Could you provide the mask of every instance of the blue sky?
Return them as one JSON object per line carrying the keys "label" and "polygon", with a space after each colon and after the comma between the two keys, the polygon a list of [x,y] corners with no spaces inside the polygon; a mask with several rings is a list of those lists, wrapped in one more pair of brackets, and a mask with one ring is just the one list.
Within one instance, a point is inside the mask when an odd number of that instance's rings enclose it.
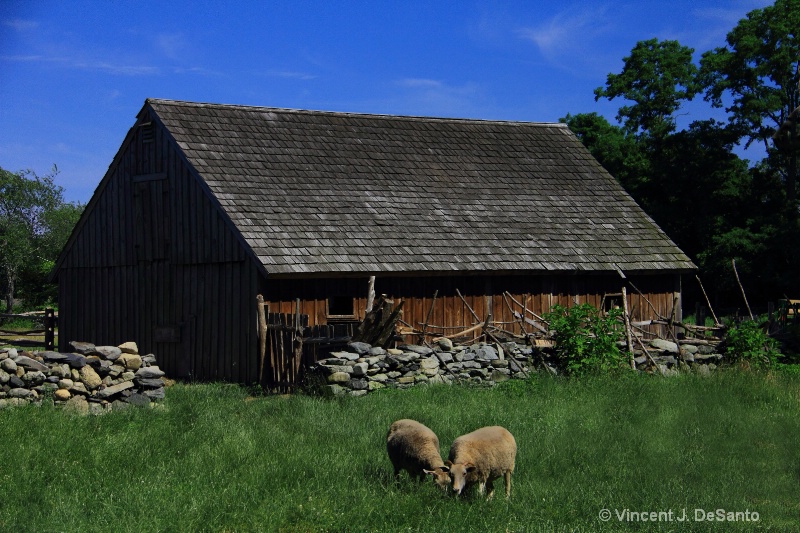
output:
{"label": "blue sky", "polygon": [[[623,59],[640,39],[673,39],[695,49],[697,59],[702,52],[724,45],[725,36],[749,11],[772,4],[766,0],[692,1],[440,1],[291,1],[237,2],[0,0],[0,167],[13,171],[31,169],[42,175],[58,164],[57,183],[64,188],[67,201],[88,202],[147,97],[209,102],[368,113],[552,122],[568,114],[597,111],[612,121],[621,102],[594,101],[593,90],[604,84],[608,73],[621,71]],[[684,110],[686,122],[711,116],[702,100]]]}

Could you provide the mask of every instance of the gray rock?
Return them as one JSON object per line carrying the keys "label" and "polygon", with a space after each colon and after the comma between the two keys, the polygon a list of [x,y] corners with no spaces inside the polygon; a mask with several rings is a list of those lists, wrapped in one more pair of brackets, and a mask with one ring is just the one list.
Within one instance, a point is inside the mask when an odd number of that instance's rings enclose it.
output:
{"label": "gray rock", "polygon": [[475,353],[477,359],[484,361],[490,361],[494,360],[499,359],[499,355],[497,351],[494,347],[487,345],[478,349]]}
{"label": "gray rock", "polygon": [[368,390],[351,390],[349,393],[350,396],[357,397],[363,396],[367,394],[368,394]]}
{"label": "gray rock", "polygon": [[8,393],[9,398],[23,398],[27,399],[30,398],[34,398],[38,395],[34,391],[29,389],[20,387],[21,388],[12,388]]}
{"label": "gray rock", "polygon": [[67,357],[66,361],[69,366],[73,369],[80,369],[84,367],[87,363],[86,358],[81,355],[77,354],[65,354]]}
{"label": "gray rock", "polygon": [[362,363],[358,363],[353,366],[351,372],[353,376],[358,377],[366,376],[369,365],[365,362]]}
{"label": "gray rock", "polygon": [[136,377],[144,379],[159,378],[164,376],[166,374],[157,366],[151,366],[149,367],[140,367],[135,373]]}
{"label": "gray rock", "polygon": [[331,355],[337,358],[344,359],[348,361],[354,361],[358,360],[359,356],[360,355],[348,352],[339,351],[341,352],[332,352]]}
{"label": "gray rock", "polygon": [[369,354],[373,356],[382,356],[386,354],[387,353],[385,349],[381,347],[373,347],[369,350]]}
{"label": "gray rock", "polygon": [[139,387],[146,389],[150,389],[159,388],[164,386],[164,382],[161,378],[157,378],[147,379],[136,378],[133,382],[129,381],[122,383],[130,383],[132,387],[134,384]]}
{"label": "gray rock", "polygon": [[96,395],[99,398],[106,399],[127,389],[134,387],[134,383],[129,381],[127,382],[123,382],[116,385],[109,386],[97,392]]}
{"label": "gray rock", "polygon": [[46,381],[46,376],[43,372],[36,370],[38,371],[28,371],[22,376],[22,380],[29,386],[34,386],[42,384]]}
{"label": "gray rock", "polygon": [[93,352],[102,356],[107,360],[112,361],[116,361],[122,353],[122,351],[119,347],[113,346],[96,346]]}
{"label": "gray rock", "polygon": [[33,370],[43,372],[49,371],[49,368],[44,364],[36,360],[26,356],[19,356],[15,361],[17,365],[29,370]]}
{"label": "gray rock", "polygon": [[143,394],[135,393],[123,399],[124,402],[137,406],[145,406],[150,405],[151,401],[149,397]]}
{"label": "gray rock", "polygon": [[445,364],[453,361],[454,359],[453,354],[451,353],[443,352],[438,354],[438,359]]}
{"label": "gray rock", "polygon": [[40,356],[47,362],[61,362],[67,359],[66,355],[58,352],[52,351],[43,351],[39,352]]}
{"label": "gray rock", "polygon": [[349,382],[349,387],[354,390],[367,390],[369,386],[369,381],[366,379],[351,379]]}
{"label": "gray rock", "polygon": [[141,393],[148,397],[152,400],[157,400],[165,398],[165,388],[161,388],[157,389],[146,390]]}
{"label": "gray rock", "polygon": [[13,360],[9,358],[0,361],[0,369],[10,373],[15,374],[17,369],[17,363]]}
{"label": "gray rock", "polygon": [[26,386],[25,382],[16,375],[10,375],[9,379],[8,384],[11,388],[23,388]]}
{"label": "gray rock", "polygon": [[0,370],[0,384],[4,384],[9,382],[10,378],[10,375],[5,371],[1,369]]}
{"label": "gray rock", "polygon": [[360,355],[368,354],[372,346],[366,343],[356,341],[348,343],[348,347],[352,348],[354,351]]}
{"label": "gray rock", "polygon": [[421,359],[419,364],[423,370],[430,369],[438,369],[440,365],[439,360],[435,357],[431,357],[429,358]]}
{"label": "gray rock", "polygon": [[385,383],[389,379],[387,375],[383,373],[379,373],[374,375],[370,376],[370,381],[380,382],[381,383]]}
{"label": "gray rock", "polygon": [[73,395],[77,395],[88,396],[89,392],[84,384],[80,381],[76,381],[73,385],[69,390]]}
{"label": "gray rock", "polygon": [[441,350],[445,352],[449,352],[453,350],[453,344],[451,340],[443,337],[443,338],[438,339],[437,343]]}
{"label": "gray rock", "polygon": [[668,341],[661,339],[654,339],[650,341],[650,345],[659,350],[677,354],[679,353],[678,346],[676,343]]}
{"label": "gray rock", "polygon": [[92,352],[96,350],[96,348],[94,344],[86,342],[75,341],[71,341],[70,344],[73,348],[76,353],[84,355]]}
{"label": "gray rock", "polygon": [[405,352],[412,352],[421,355],[428,355],[434,351],[430,348],[424,346],[414,345],[410,345],[402,345],[398,347]]}

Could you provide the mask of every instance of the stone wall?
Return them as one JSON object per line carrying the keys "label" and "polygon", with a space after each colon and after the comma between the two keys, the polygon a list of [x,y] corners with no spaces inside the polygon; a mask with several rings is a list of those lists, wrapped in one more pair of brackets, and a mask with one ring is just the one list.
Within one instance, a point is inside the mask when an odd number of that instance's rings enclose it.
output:
{"label": "stone wall", "polygon": [[[358,342],[349,343],[346,350],[332,353],[331,357],[319,360],[309,368],[308,384],[311,391],[333,396],[344,395],[361,396],[386,387],[405,388],[424,383],[465,383],[488,386],[515,378],[526,378],[546,365],[551,373],[558,373],[553,351],[546,347],[533,348],[513,342],[498,344],[477,343],[469,346],[455,346],[447,339],[440,339],[433,348],[415,345],[403,345],[395,349],[385,349]],[[681,371],[692,371],[704,374],[713,370],[723,357],[716,352],[717,346],[694,346],[687,343],[679,348],[675,343],[654,339],[648,343],[648,356],[638,349],[634,352],[636,367],[643,372],[659,373],[665,376],[676,375]]]}
{"label": "stone wall", "polygon": [[62,353],[50,351],[19,351],[14,348],[0,348],[0,409],[10,406],[41,402],[51,398],[55,405],[81,413],[102,413],[112,409],[128,408],[132,405],[145,406],[164,397],[164,372],[158,368],[154,354],[140,355],[135,342],[127,342],[117,346],[98,346],[84,342],[72,342],[73,353]]}
{"label": "stone wall", "polygon": [[333,352],[329,358],[318,360],[309,370],[309,383],[311,388],[326,395],[364,395],[371,391],[387,387],[406,388],[423,383],[467,383],[491,386],[498,382],[527,377],[531,367],[532,348],[506,342],[503,346],[481,343],[468,346],[454,346],[448,339],[441,339],[434,349],[425,346],[411,345],[402,345],[395,349],[385,349],[358,342],[349,343],[347,351]]}

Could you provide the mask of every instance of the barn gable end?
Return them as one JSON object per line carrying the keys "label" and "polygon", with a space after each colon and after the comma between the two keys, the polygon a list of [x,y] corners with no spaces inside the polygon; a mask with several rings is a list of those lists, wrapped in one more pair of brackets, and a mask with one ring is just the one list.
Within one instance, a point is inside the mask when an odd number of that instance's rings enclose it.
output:
{"label": "barn gable end", "polygon": [[[54,277],[59,281],[60,323],[60,350],[68,350],[70,341],[83,340],[101,344],[118,344],[126,340],[136,340],[142,350],[158,353],[160,362],[176,377],[202,376],[246,381],[255,374],[249,358],[237,358],[234,354],[254,350],[255,329],[242,335],[242,325],[255,323],[252,301],[261,271],[239,235],[168,133],[149,110],[144,108],[97,189],[57,263]],[[209,353],[221,354],[219,358],[205,356]]]}

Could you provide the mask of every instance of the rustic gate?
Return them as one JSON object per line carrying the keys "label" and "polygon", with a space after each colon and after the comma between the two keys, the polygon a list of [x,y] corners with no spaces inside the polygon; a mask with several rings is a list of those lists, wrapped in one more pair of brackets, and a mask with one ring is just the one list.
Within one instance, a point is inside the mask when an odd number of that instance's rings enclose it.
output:
{"label": "rustic gate", "polygon": [[309,327],[309,315],[299,314],[299,301],[294,314],[280,313],[270,313],[267,305],[260,294],[258,300],[260,365],[259,366],[259,382],[268,392],[289,393],[302,385],[306,368],[320,358],[327,357],[330,352],[343,347],[351,340],[355,324],[348,323],[324,325]]}

